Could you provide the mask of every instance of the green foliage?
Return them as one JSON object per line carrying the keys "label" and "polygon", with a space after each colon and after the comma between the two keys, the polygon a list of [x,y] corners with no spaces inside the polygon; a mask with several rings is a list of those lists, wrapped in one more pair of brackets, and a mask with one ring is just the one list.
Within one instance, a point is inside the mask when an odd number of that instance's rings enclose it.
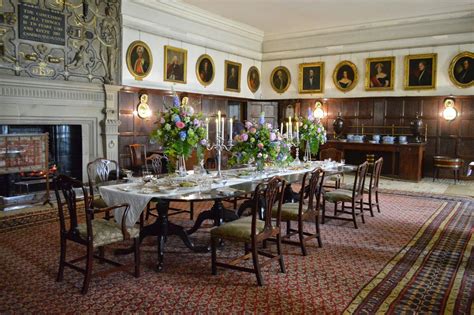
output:
{"label": "green foliage", "polygon": [[311,117],[307,118],[301,118],[298,122],[300,125],[300,136],[302,148],[303,148],[303,143],[306,145],[309,141],[309,146],[312,153],[316,154],[319,150],[319,146],[323,144],[327,141],[326,132],[324,127],[319,120],[318,120]]}

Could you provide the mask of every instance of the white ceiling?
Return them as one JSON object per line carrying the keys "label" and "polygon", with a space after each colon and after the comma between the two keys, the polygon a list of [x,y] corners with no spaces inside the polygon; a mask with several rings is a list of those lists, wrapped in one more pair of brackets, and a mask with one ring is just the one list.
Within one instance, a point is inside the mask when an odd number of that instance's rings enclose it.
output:
{"label": "white ceiling", "polygon": [[264,31],[265,35],[279,35],[297,32],[337,28],[347,26],[353,26],[395,20],[423,17],[448,13],[474,10],[474,0],[180,0],[186,3],[228,19],[249,25]]}

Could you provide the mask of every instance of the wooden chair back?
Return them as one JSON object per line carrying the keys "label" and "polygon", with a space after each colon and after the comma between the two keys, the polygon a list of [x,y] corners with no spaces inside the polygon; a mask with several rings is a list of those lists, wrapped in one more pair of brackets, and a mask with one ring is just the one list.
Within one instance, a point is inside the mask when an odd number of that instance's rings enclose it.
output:
{"label": "wooden chair back", "polygon": [[102,158],[97,158],[96,160],[92,161],[87,164],[87,171],[89,187],[91,197],[93,197],[94,193],[97,189],[97,185],[111,180],[115,180],[119,178],[119,174],[120,172],[118,163],[115,161]]}
{"label": "wooden chair back", "polygon": [[281,178],[276,176],[265,182],[258,184],[253,195],[254,203],[254,208],[252,212],[252,237],[254,238],[256,235],[257,220],[261,219],[265,222],[265,226],[264,230],[261,234],[268,232],[271,234],[274,228],[272,224],[272,211],[276,202],[278,201],[276,221],[276,228],[280,228],[281,218],[281,206],[283,202],[284,192],[286,182]]}
{"label": "wooden chair back", "polygon": [[[306,212],[318,211],[320,204],[320,200],[324,179],[324,172],[321,168],[317,168],[312,171],[307,173],[306,173],[303,179],[303,185],[305,185],[305,180],[306,176],[310,176],[308,183],[308,193],[307,197],[308,203],[307,207]],[[300,198],[300,215],[302,214],[304,202],[302,201],[305,199]]]}
{"label": "wooden chair back", "polygon": [[377,190],[379,186],[379,182],[382,168],[383,164],[383,159],[381,156],[374,164],[372,173],[371,173],[369,185],[369,191],[372,192],[376,191]]}
{"label": "wooden chair back", "polygon": [[358,166],[355,176],[353,189],[352,194],[353,192],[352,196],[353,202],[363,199],[365,181],[368,170],[368,162],[366,161]]}
{"label": "wooden chair back", "polygon": [[[57,202],[61,233],[64,234],[74,234],[78,225],[78,218],[77,195],[76,190],[81,189],[84,197],[84,206],[87,210],[88,200],[88,194],[87,190],[81,182],[65,175],[60,174],[54,178],[55,195]],[[67,230],[65,213],[66,209],[69,217],[69,230]],[[87,231],[91,233],[92,229],[90,220],[87,220]]]}
{"label": "wooden chair back", "polygon": [[143,144],[133,144],[129,145],[131,161],[131,165],[132,169],[136,170],[140,170],[141,166],[145,166],[146,152],[146,146]]}
{"label": "wooden chair back", "polygon": [[167,159],[166,157],[157,153],[154,153],[145,159],[145,166],[147,171],[151,171],[149,167],[151,164],[151,170],[154,174],[162,174],[163,172],[163,159]]}
{"label": "wooden chair back", "polygon": [[322,149],[320,152],[320,160],[324,160],[329,159],[339,162],[344,158],[344,152],[336,149],[334,148],[325,148],[327,149]]}

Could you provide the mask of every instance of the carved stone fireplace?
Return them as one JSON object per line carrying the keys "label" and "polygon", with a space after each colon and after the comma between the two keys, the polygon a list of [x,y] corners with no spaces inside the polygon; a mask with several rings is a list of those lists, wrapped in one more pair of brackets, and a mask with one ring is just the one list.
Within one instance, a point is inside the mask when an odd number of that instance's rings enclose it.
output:
{"label": "carved stone fireplace", "polygon": [[86,167],[88,162],[98,157],[106,157],[112,159],[117,159],[117,127],[120,123],[117,119],[117,93],[120,87],[116,86],[107,86],[95,84],[76,83],[0,76],[0,125],[7,125],[11,126],[20,125],[24,126],[53,125],[69,125],[80,126],[80,141],[76,144],[81,146],[81,161],[82,179],[87,180]]}

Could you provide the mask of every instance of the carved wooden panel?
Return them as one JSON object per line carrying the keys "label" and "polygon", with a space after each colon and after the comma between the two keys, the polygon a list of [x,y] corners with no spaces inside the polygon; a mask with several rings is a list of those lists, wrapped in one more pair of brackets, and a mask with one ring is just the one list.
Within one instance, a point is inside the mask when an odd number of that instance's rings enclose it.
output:
{"label": "carved wooden panel", "polygon": [[65,80],[114,84],[119,83],[121,38],[120,5],[121,1],[81,0],[70,0],[66,1],[48,0],[34,1],[2,0],[0,8],[0,73],[49,79],[54,80]]}

